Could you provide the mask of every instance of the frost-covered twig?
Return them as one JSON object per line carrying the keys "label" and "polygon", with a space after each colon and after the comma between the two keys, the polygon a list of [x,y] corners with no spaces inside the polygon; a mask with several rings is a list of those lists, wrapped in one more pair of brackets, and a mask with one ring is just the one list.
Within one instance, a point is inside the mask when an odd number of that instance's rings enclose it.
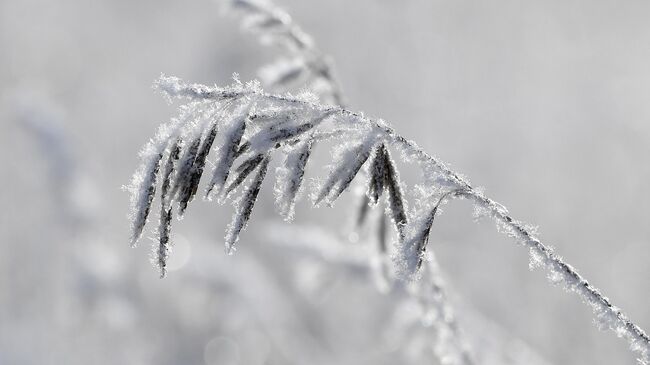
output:
{"label": "frost-covered twig", "polygon": [[261,43],[278,45],[284,49],[285,56],[268,65],[263,66],[258,73],[260,78],[267,88],[286,90],[301,81],[307,83],[309,89],[323,97],[325,102],[341,106],[345,104],[340,84],[334,73],[332,62],[328,56],[318,49],[311,36],[302,30],[292,19],[288,13],[270,1],[264,0],[224,0],[230,10],[242,14],[242,27],[246,30],[257,35]]}
{"label": "frost-covered twig", "polygon": [[[271,154],[310,139],[316,134],[344,130],[347,138],[335,148],[336,162],[331,167],[329,176],[314,193],[315,203],[324,202],[331,205],[348,188],[362,165],[378,156],[376,149],[382,146],[400,150],[405,161],[416,162],[425,179],[420,190],[420,210],[409,212],[394,162],[383,157],[387,175],[383,175],[384,187],[392,201],[387,211],[398,232],[397,252],[394,261],[401,277],[408,279],[416,277],[424,246],[418,238],[427,235],[430,225],[431,209],[446,198],[461,198],[471,200],[480,211],[494,219],[499,230],[512,237],[529,249],[533,258],[548,270],[550,279],[581,297],[593,310],[601,326],[612,330],[620,337],[624,337],[643,362],[650,362],[650,340],[645,332],[631,321],[605,297],[526,228],[524,224],[514,219],[503,206],[490,199],[438,159],[428,154],[415,143],[399,135],[385,122],[336,106],[321,105],[312,95],[277,95],[264,92],[256,81],[243,84],[237,81],[226,88],[186,83],[177,78],[162,76],[155,85],[170,98],[187,98],[190,102],[181,109],[181,116],[162,128],[155,138],[148,143],[141,156],[143,161],[131,184],[133,216],[133,243],[141,236],[154,196],[161,163],[169,156],[169,149],[178,139],[185,140],[205,139],[211,125],[232,131],[233,124],[242,129],[244,134],[225,132],[217,150],[217,160],[236,152],[234,157],[247,159],[260,154]],[[233,221],[245,223],[231,225],[228,242],[235,242],[239,232],[248,219],[257,195],[245,193]],[[200,179],[191,179],[191,187],[194,191]],[[261,181],[253,180],[254,190]],[[280,184],[294,183],[288,179]],[[212,113],[217,108],[223,113]]]}

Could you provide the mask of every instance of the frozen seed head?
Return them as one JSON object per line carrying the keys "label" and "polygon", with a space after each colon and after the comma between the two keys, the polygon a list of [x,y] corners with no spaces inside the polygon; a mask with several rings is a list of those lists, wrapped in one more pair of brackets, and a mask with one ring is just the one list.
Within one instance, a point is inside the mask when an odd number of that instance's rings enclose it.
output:
{"label": "frozen seed head", "polygon": [[[158,227],[157,264],[164,276],[170,248],[172,201],[179,201],[179,214],[186,208],[199,184],[206,166],[214,166],[207,187],[207,192],[228,193],[225,197],[235,195],[238,186],[246,185],[235,199],[235,213],[226,233],[225,244],[228,252],[232,253],[241,233],[249,222],[272,155],[283,154],[284,158],[276,170],[275,199],[279,211],[287,219],[291,218],[304,178],[307,163],[311,159],[313,145],[326,140],[335,141],[334,156],[326,177],[320,180],[313,197],[315,203],[333,204],[351,184],[363,166],[368,166],[367,197],[370,203],[376,203],[382,195],[386,197],[385,215],[391,219],[397,238],[394,251],[396,272],[406,279],[420,276],[433,220],[439,212],[440,203],[451,197],[471,200],[480,216],[493,220],[499,230],[530,251],[532,264],[544,268],[552,282],[579,296],[591,307],[600,326],[609,329],[627,341],[643,362],[647,362],[650,341],[646,333],[627,317],[596,289],[536,237],[535,229],[511,217],[507,209],[492,200],[444,163],[429,155],[414,143],[397,134],[387,123],[340,107],[322,105],[310,96],[264,93],[256,82],[236,82],[226,87],[189,84],[177,78],[161,77],[156,86],[170,97],[186,100],[186,105],[179,107],[179,115],[161,128],[140,153],[141,163],[127,189],[131,194],[132,244],[141,237],[156,195],[157,185],[161,184],[161,212]],[[403,186],[390,150],[397,150],[402,159],[416,164],[424,178],[425,192],[455,192],[445,197],[422,194]],[[419,195],[419,208],[410,213],[408,198]]]}

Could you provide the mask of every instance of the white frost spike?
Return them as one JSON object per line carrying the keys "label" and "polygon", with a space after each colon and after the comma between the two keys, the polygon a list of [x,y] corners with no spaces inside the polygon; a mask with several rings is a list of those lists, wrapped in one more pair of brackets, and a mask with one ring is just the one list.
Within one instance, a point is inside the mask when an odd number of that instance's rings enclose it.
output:
{"label": "white frost spike", "polygon": [[407,209],[406,202],[403,196],[399,175],[394,163],[387,149],[386,149],[384,154],[385,168],[386,172],[384,175],[385,179],[384,184],[386,186],[388,193],[388,204],[387,211],[393,222],[399,234],[399,241],[403,243],[405,236],[405,227],[408,222],[406,213]]}
{"label": "white frost spike", "polygon": [[232,192],[248,177],[263,160],[266,156],[259,154],[248,158],[243,162],[233,171],[237,173],[235,177],[230,183],[223,193],[222,199],[226,199],[230,194]]}
{"label": "white frost spike", "polygon": [[172,197],[168,196],[171,183],[171,177],[180,153],[180,148],[181,140],[179,137],[170,147],[165,165],[163,171],[162,178],[163,178],[160,197],[161,201],[161,206],[158,231],[159,240],[157,249],[155,249],[155,259],[156,265],[159,269],[161,278],[166,276],[167,270],[167,262],[170,250],[170,241],[172,214],[171,203]]}
{"label": "white frost spike", "polygon": [[175,169],[175,167],[179,158],[182,141],[180,138],[177,138],[175,142],[170,146],[167,158],[165,165],[162,175],[163,179],[161,190],[161,201],[163,206],[167,206],[172,202],[173,197],[169,196],[169,192],[171,187],[172,179],[172,175]]}
{"label": "white frost spike", "polygon": [[424,260],[430,233],[433,223],[440,206],[445,203],[448,198],[458,195],[458,190],[444,192],[434,203],[424,204],[414,216],[408,224],[408,228],[404,230],[405,236],[403,242],[398,242],[398,246],[394,259],[399,277],[408,281],[414,279],[417,273],[420,269]]}
{"label": "white frost spike", "polygon": [[132,220],[131,227],[132,231],[131,243],[133,247],[142,235],[143,229],[147,222],[148,217],[155,194],[158,173],[160,168],[160,162],[163,156],[162,152],[154,151],[153,143],[149,143],[145,148],[141,154],[143,161],[140,169],[134,174],[131,184],[129,188],[131,192]]}
{"label": "white frost spike", "polygon": [[215,121],[209,129],[208,133],[197,152],[188,177],[179,194],[179,206],[180,204],[179,214],[182,214],[186,208],[188,203],[192,201],[197,191],[199,182],[203,173],[207,157],[210,152],[212,145],[217,133],[217,125]]}
{"label": "white frost spike", "polygon": [[257,125],[272,124],[279,124],[291,122],[297,118],[299,110],[292,108],[271,108],[267,110],[261,110],[256,111],[250,115],[250,121]]}
{"label": "white frost spike", "polygon": [[132,235],[130,244],[134,247],[141,236],[147,220],[156,189],[157,177],[163,155],[168,143],[169,139],[175,136],[179,130],[187,121],[194,111],[197,103],[192,102],[187,105],[180,107],[180,114],[178,118],[174,118],[168,123],[161,126],[153,139],[151,138],[140,153],[141,164],[132,177],[131,184],[122,188],[130,192],[130,202],[131,210],[130,217],[132,221],[131,226]]}
{"label": "white frost spike", "polygon": [[274,188],[276,200],[276,204],[280,213],[286,221],[292,221],[294,214],[295,203],[303,181],[306,165],[312,150],[313,141],[311,138],[294,146],[290,147],[281,166],[276,169],[276,182]]}
{"label": "white frost spike", "polygon": [[369,167],[369,178],[367,194],[366,194],[370,204],[376,205],[383,192],[385,182],[387,178],[387,162],[385,145],[382,143],[376,147],[373,153],[372,162]]}
{"label": "white frost spike", "polygon": [[258,172],[251,184],[245,190],[241,198],[237,203],[236,213],[234,215],[232,221],[228,227],[225,239],[226,252],[229,254],[233,253],[235,249],[234,245],[238,241],[241,231],[244,230],[251,215],[255,203],[268,168],[270,157],[266,156],[259,166]]}
{"label": "white frost spike", "polygon": [[156,260],[156,265],[159,269],[161,278],[164,278],[167,274],[167,263],[171,249],[170,240],[171,231],[172,213],[172,207],[163,207],[161,211],[159,229],[159,241],[157,249],[155,249]]}
{"label": "white frost spike", "polygon": [[368,159],[378,137],[373,133],[369,133],[359,144],[352,146],[346,144],[339,146],[335,152],[335,164],[332,165],[330,174],[318,193],[315,197],[314,204],[319,205],[323,200],[330,206],[350,184],[362,166]]}
{"label": "white frost spike", "polygon": [[206,137],[201,145],[194,160],[194,165],[192,165],[192,169],[188,184],[184,188],[181,203],[187,205],[194,197],[198,189],[199,183],[203,174],[203,170],[205,167],[205,162],[212,148],[212,144],[217,134],[217,123],[215,122],[210,128]]}
{"label": "white frost spike", "polygon": [[246,127],[246,121],[248,117],[248,112],[251,107],[246,107],[242,112],[232,119],[229,124],[225,127],[223,144],[220,147],[212,178],[207,189],[206,196],[209,197],[213,191],[218,194],[222,191],[229,175],[230,170],[238,153],[240,144]]}
{"label": "white frost spike", "polygon": [[201,142],[200,136],[197,136],[187,145],[184,153],[178,162],[178,168],[172,189],[170,193],[171,200],[178,197],[179,205],[179,218],[181,218],[186,207],[187,200],[184,199],[183,194],[186,186],[189,185],[189,181],[191,177],[192,170]]}
{"label": "white frost spike", "polygon": [[251,117],[252,125],[258,129],[250,138],[250,149],[259,153],[263,153],[272,149],[299,141],[304,134],[316,128],[326,119],[332,114],[332,110],[324,113],[320,113],[315,117],[309,117],[295,113],[291,113],[284,115],[279,115],[276,120],[268,121],[260,126],[254,124],[269,117],[261,117],[255,116]]}
{"label": "white frost spike", "polygon": [[425,250],[434,218],[438,208],[437,204],[430,210],[428,214],[420,214],[416,216],[417,220],[412,222],[407,234],[403,242],[398,242],[397,249],[394,260],[399,277],[408,281],[414,279],[416,274],[422,265]]}

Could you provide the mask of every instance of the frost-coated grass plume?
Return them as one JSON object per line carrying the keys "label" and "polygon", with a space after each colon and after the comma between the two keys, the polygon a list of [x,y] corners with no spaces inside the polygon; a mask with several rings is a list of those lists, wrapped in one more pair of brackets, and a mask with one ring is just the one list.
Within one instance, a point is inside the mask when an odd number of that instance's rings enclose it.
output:
{"label": "frost-coated grass plume", "polygon": [[[188,84],[178,78],[161,76],[155,88],[170,98],[186,100],[178,116],[162,127],[141,152],[142,163],[131,184],[133,243],[141,236],[156,194],[161,164],[172,167],[177,177],[174,182],[196,192],[201,178],[190,179],[184,175],[188,161],[174,162],[177,146],[181,146],[181,155],[194,164],[202,164],[194,155],[194,146],[204,144],[214,130],[225,130],[221,146],[214,149],[215,167],[221,186],[244,187],[236,202],[235,213],[226,233],[226,248],[229,253],[233,251],[241,231],[247,226],[261,186],[266,176],[269,159],[278,154],[292,154],[302,143],[317,144],[334,136],[343,136],[334,148],[334,159],[328,175],[312,193],[313,203],[333,204],[343,191],[347,190],[363,165],[374,166],[376,158],[381,158],[383,167],[370,169],[369,194],[373,201],[376,188],[382,184],[391,201],[386,212],[391,219],[397,233],[396,252],[393,259],[396,271],[403,280],[416,280],[427,249],[427,239],[440,204],[452,199],[468,199],[476,205],[476,210],[493,219],[500,230],[528,249],[538,264],[546,269],[554,282],[563,284],[566,289],[579,295],[592,309],[601,327],[610,329],[627,340],[642,362],[647,363],[650,350],[650,341],[646,333],[631,321],[602,294],[546,246],[522,223],[511,217],[505,208],[487,197],[457,173],[394,131],[387,122],[334,106],[323,105],[312,95],[270,94],[263,91],[257,82],[242,83],[237,80],[227,87]],[[295,165],[279,169],[276,185],[278,209],[286,214],[287,207],[295,203],[295,195],[283,193],[294,189],[304,178],[303,164],[310,162],[308,156],[283,159]],[[394,163],[385,151],[396,150],[403,160],[417,164],[423,173],[423,183],[408,194],[418,198],[418,208],[410,210]],[[188,203],[180,189],[170,189],[177,193],[159,196],[162,201],[177,202],[180,211]],[[160,246],[168,245],[167,220],[163,215]],[[158,260],[163,276],[166,255],[161,253]],[[206,189],[212,189],[212,181]]]}
{"label": "frost-coated grass plume", "polygon": [[[455,200],[467,200],[474,204],[477,215],[491,218],[499,231],[513,238],[528,250],[533,264],[546,269],[550,281],[578,295],[592,310],[599,328],[609,329],[626,340],[642,364],[650,364],[650,340],[646,333],[546,245],[524,223],[513,218],[505,207],[491,199],[444,163],[394,131],[388,122],[352,111],[345,106],[340,85],[333,74],[331,61],[316,46],[312,38],[296,25],[288,14],[267,0],[228,0],[228,8],[242,15],[242,27],[254,34],[265,44],[279,45],[284,54],[275,62],[260,69],[259,76],[266,89],[285,91],[304,83],[311,91],[297,94],[266,92],[258,81],[243,83],[235,75],[233,84],[223,87],[187,83],[175,77],[160,76],[154,87],[169,100],[184,100],[176,117],[162,127],[141,151],[141,164],[128,187],[131,197],[132,245],[141,238],[155,201],[160,201],[154,259],[162,277],[166,275],[172,239],[173,213],[180,218],[197,194],[221,204],[232,202],[235,206],[232,220],[226,229],[224,243],[227,254],[236,251],[238,239],[250,222],[262,186],[271,175],[277,211],[287,221],[293,220],[296,203],[307,196],[314,206],[331,206],[356,183],[364,187],[356,225],[364,226],[371,208],[381,205],[385,207],[379,223],[379,256],[390,257],[391,267],[380,274],[391,284],[393,275],[407,285],[431,317],[438,333],[437,357],[442,363],[471,364],[471,358],[459,339],[456,323],[447,313],[450,309],[445,297],[439,272],[433,258],[429,240],[437,215],[441,214],[441,207]],[[327,174],[308,191],[305,172],[319,146],[331,146],[331,162],[327,167]],[[399,160],[418,166],[422,176],[421,182],[407,184],[400,179]],[[388,221],[395,240],[391,243],[385,233]],[[271,161],[280,162],[276,169],[268,169]]]}

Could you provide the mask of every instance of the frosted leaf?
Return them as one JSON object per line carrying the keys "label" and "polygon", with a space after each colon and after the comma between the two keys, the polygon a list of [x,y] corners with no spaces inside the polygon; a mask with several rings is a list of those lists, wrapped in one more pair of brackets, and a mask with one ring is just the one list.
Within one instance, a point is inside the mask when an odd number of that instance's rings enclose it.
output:
{"label": "frosted leaf", "polygon": [[282,165],[276,169],[276,182],[274,187],[276,202],[279,212],[283,216],[285,220],[289,221],[293,219],[296,200],[301,188],[305,172],[306,165],[311,153],[313,144],[313,140],[310,138],[305,141],[301,142],[294,146],[288,147]]}
{"label": "frosted leaf", "polygon": [[394,256],[394,262],[399,276],[404,279],[410,280],[414,278],[422,263],[431,228],[438,209],[438,205],[422,209],[427,211],[426,213],[416,214],[413,221],[409,225],[408,230],[403,229],[404,233],[403,239],[397,243],[397,250]]}
{"label": "frosted leaf", "polygon": [[179,158],[182,141],[180,138],[177,138],[170,148],[163,172],[163,181],[161,189],[161,199],[162,205],[167,206],[173,198],[169,196],[169,190],[171,187],[171,182],[174,170],[177,162]]}
{"label": "frosted leaf", "polygon": [[240,185],[250,174],[262,161],[265,155],[259,154],[248,158],[243,162],[233,171],[237,173],[235,178],[231,182],[225,190],[224,194],[224,198],[226,197]]}
{"label": "frosted leaf", "polygon": [[177,118],[173,118],[169,123],[160,126],[154,138],[149,140],[148,142],[140,153],[141,164],[134,174],[129,185],[122,188],[130,192],[130,196],[131,214],[130,212],[132,234],[131,241],[133,247],[142,235],[143,230],[146,223],[155,193],[158,174],[160,167],[161,161],[170,138],[174,138],[192,115],[199,102],[191,102],[180,107],[180,114]]}
{"label": "frosted leaf", "polygon": [[281,143],[291,139],[293,139],[310,130],[314,127],[314,123],[307,123],[297,126],[293,126],[276,130],[271,132],[268,137],[268,141],[274,143]]}
{"label": "frosted leaf", "polygon": [[172,207],[163,207],[161,210],[159,229],[159,240],[157,249],[155,253],[156,255],[156,264],[160,271],[160,277],[162,278],[166,276],[167,272],[167,264],[171,248],[170,244],[170,240],[172,216]]}
{"label": "frosted leaf", "polygon": [[237,202],[236,213],[234,214],[232,222],[229,224],[225,238],[226,253],[231,254],[235,251],[234,244],[238,241],[241,231],[245,229],[251,214],[262,184],[267,172],[270,157],[266,156],[260,164],[257,175],[254,178],[252,182],[245,190],[241,198]]}
{"label": "frosted leaf", "polygon": [[209,197],[213,191],[218,194],[222,191],[229,175],[230,170],[237,155],[240,147],[240,143],[244,134],[246,126],[246,120],[248,115],[249,107],[245,107],[232,119],[224,129],[223,143],[220,147],[212,178],[208,186],[206,194]]}
{"label": "frosted leaf", "polygon": [[148,219],[148,217],[155,194],[158,174],[160,168],[160,164],[163,154],[159,152],[158,153],[151,151],[152,147],[148,146],[142,153],[144,162],[140,170],[134,174],[131,185],[132,219],[131,227],[132,231],[131,244],[135,245],[138,240],[141,236]]}
{"label": "frosted leaf", "polygon": [[369,178],[367,194],[369,198],[369,203],[376,204],[383,192],[385,183],[387,179],[387,153],[385,145],[382,142],[375,150],[373,154],[372,161],[369,167]]}
{"label": "frosted leaf", "polygon": [[201,142],[200,135],[192,140],[190,142],[186,147],[183,155],[179,160],[174,184],[170,194],[172,198],[178,197],[179,207],[179,218],[182,216],[187,204],[187,200],[189,199],[189,194],[185,194],[189,188],[191,178],[192,170]]}
{"label": "frosted leaf", "polygon": [[426,251],[432,225],[436,216],[440,211],[442,205],[446,203],[449,199],[462,195],[462,191],[458,190],[451,190],[439,194],[436,200],[433,195],[420,202],[420,207],[411,220],[405,230],[405,238],[403,242],[398,243],[398,249],[395,258],[395,263],[402,278],[408,279],[412,279],[420,268],[425,260],[427,253]]}
{"label": "frosted leaf", "polygon": [[159,240],[157,248],[155,251],[155,262],[160,271],[161,278],[167,275],[167,261],[170,249],[170,239],[172,215],[172,210],[170,206],[172,197],[168,196],[171,183],[171,177],[176,163],[179,157],[180,151],[181,139],[178,137],[170,147],[163,171],[162,176],[163,180],[161,188],[161,206],[158,231]]}
{"label": "frosted leaf", "polygon": [[198,189],[198,185],[203,174],[206,160],[208,156],[217,133],[217,124],[213,123],[197,152],[193,163],[189,172],[189,175],[179,194],[179,202],[180,208],[178,213],[182,215],[188,203],[192,201]]}
{"label": "frosted leaf", "polygon": [[335,152],[335,162],[330,168],[330,173],[327,179],[314,198],[314,204],[318,205],[323,201],[330,205],[337,199],[344,190],[346,190],[362,166],[369,157],[376,140],[376,135],[371,133],[359,143],[355,145],[344,144],[338,147]]}
{"label": "frosted leaf", "polygon": [[384,157],[386,163],[385,166],[386,171],[384,183],[387,189],[388,195],[388,204],[387,211],[397,230],[399,235],[399,240],[403,242],[405,235],[404,230],[407,223],[406,202],[403,196],[399,175],[391,158],[390,153],[386,149]]}
{"label": "frosted leaf", "polygon": [[288,123],[294,120],[299,116],[300,110],[293,108],[288,107],[286,108],[272,108],[261,110],[257,110],[253,113],[250,114],[249,119],[254,125],[259,125],[262,129],[265,124],[277,124]]}
{"label": "frosted leaf", "polygon": [[[302,135],[316,127],[332,113],[328,112],[326,113],[320,113],[315,117],[309,118],[307,122],[299,123],[307,117],[293,113],[286,115],[281,115],[276,119],[257,127],[257,131],[251,136],[248,145],[249,149],[263,153],[287,143],[294,141],[299,140]],[[255,121],[259,121],[258,117]]]}

